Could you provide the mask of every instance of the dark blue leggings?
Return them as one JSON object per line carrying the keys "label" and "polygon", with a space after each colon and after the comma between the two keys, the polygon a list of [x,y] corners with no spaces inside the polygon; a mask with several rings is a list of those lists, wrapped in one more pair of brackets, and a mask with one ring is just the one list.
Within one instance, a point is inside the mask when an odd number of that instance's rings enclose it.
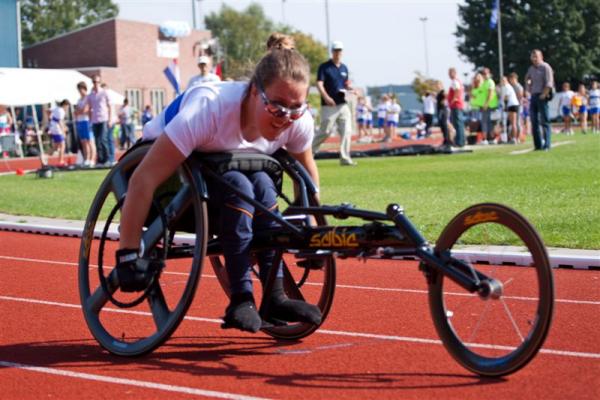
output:
{"label": "dark blue leggings", "polygon": [[[218,233],[223,249],[226,268],[231,286],[231,293],[252,292],[251,272],[252,260],[250,254],[250,247],[254,230],[275,227],[277,223],[268,218],[259,210],[255,210],[254,206],[243,200],[231,190],[216,182],[209,182],[210,203],[212,208],[219,211],[219,224]],[[248,196],[256,200],[271,210],[277,210],[277,191],[273,181],[266,172],[245,173],[237,171],[229,171],[223,174],[224,179]],[[259,266],[259,275],[261,282],[265,283],[275,255],[275,251],[265,251],[256,255]],[[282,276],[281,269],[277,275]]]}

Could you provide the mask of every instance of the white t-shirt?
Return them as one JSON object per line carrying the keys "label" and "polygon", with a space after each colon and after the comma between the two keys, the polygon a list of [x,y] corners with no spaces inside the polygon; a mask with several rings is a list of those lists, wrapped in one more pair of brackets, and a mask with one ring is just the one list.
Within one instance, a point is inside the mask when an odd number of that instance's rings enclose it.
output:
{"label": "white t-shirt", "polygon": [[387,121],[399,122],[399,114],[401,110],[401,106],[397,103],[393,103],[388,107],[387,114]]}
{"label": "white t-shirt", "polygon": [[[87,96],[83,96],[85,97],[79,99],[76,105],[76,110],[80,111],[84,110],[87,102]],[[83,113],[85,114],[80,114],[76,116],[76,121],[89,121],[89,117],[88,113]]]}
{"label": "white t-shirt", "polygon": [[422,100],[423,102],[424,114],[435,114],[435,106],[436,100],[434,96],[430,95],[431,96],[423,96]]}
{"label": "white t-shirt", "polygon": [[187,157],[195,150],[206,152],[249,152],[271,154],[283,147],[293,153],[300,153],[305,151],[311,146],[314,133],[314,120],[308,111],[299,119],[295,121],[273,141],[261,137],[252,142],[247,141],[243,138],[240,123],[241,103],[248,87],[248,82],[221,82],[204,84],[190,88],[175,100],[156,117],[143,126],[143,138],[149,140],[157,138],[164,131],[182,154]]}
{"label": "white t-shirt", "polygon": [[590,107],[600,107],[600,89],[593,89],[589,91],[589,99],[590,99],[589,103]]}
{"label": "white t-shirt", "polygon": [[377,108],[377,117],[380,118],[385,118],[387,113],[388,107],[389,109],[390,102],[384,102],[379,104]]}
{"label": "white t-shirt", "polygon": [[509,84],[505,84],[500,87],[500,97],[503,102],[506,98],[507,103],[507,107],[515,106],[519,106],[519,102],[515,91],[513,87]]}
{"label": "white t-shirt", "polygon": [[59,135],[63,136],[64,134],[62,127],[60,123],[65,117],[65,111],[62,107],[58,106],[52,110],[50,119],[49,130],[51,134],[55,135]]}
{"label": "white t-shirt", "polygon": [[209,72],[206,76],[203,76],[199,74],[195,76],[190,79],[186,88],[187,89],[192,88],[190,87],[195,86],[204,83],[213,82],[217,82],[221,81],[221,79],[218,75]]}
{"label": "white t-shirt", "polygon": [[572,90],[566,90],[568,91],[563,91],[559,93],[558,94],[558,107],[560,108],[564,107],[571,108],[571,104],[574,93]]}

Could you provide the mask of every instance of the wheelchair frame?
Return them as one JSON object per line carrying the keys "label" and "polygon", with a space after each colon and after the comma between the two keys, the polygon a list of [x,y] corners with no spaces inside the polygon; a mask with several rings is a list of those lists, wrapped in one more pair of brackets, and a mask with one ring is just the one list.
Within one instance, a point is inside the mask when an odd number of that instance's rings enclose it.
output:
{"label": "wheelchair frame", "polygon": [[[283,216],[274,213],[227,182],[196,154],[188,158],[189,168],[195,171],[192,175],[192,185],[204,202],[209,196],[205,178],[214,179],[227,187],[277,223],[280,227],[256,232],[251,247],[253,252],[273,248],[277,255],[274,265],[278,265],[284,253],[293,254],[305,267],[305,274],[297,287],[287,284],[286,291],[290,297],[304,299],[299,289],[310,270],[320,268],[324,260],[333,260],[337,257],[377,258],[415,257],[421,261],[419,268],[425,275],[429,288],[431,313],[443,343],[453,357],[466,368],[481,375],[498,376],[509,374],[525,366],[535,355],[544,342],[551,323],[554,297],[553,280],[546,250],[539,236],[525,218],[507,207],[490,203],[471,206],[455,217],[444,231],[435,247],[429,244],[404,213],[402,207],[390,203],[385,213],[357,209],[349,205],[333,206],[316,206],[310,202],[317,190],[306,170],[285,151],[281,150],[272,156],[293,180],[297,188],[296,202],[286,209]],[[523,344],[506,356],[497,358],[481,356],[469,349],[453,330],[448,316],[444,315],[443,279],[448,278],[470,293],[476,293],[482,300],[496,300],[503,296],[503,285],[501,281],[476,269],[470,264],[451,255],[450,249],[457,237],[473,225],[492,223],[504,225],[524,241],[533,258],[530,265],[535,268],[541,291],[534,328]],[[143,232],[144,256],[149,258],[152,250],[165,236],[165,226],[173,226],[190,206],[192,190],[188,187],[176,193],[162,212]],[[340,219],[355,217],[368,222],[360,226],[311,226],[311,217],[323,219],[328,216]],[[192,245],[177,245],[170,243],[164,255],[166,259],[189,258],[199,251]],[[213,260],[223,254],[217,237],[206,244],[205,254]],[[271,268],[263,293],[270,293],[278,268]],[[304,337],[319,327],[312,327],[299,335],[288,337],[274,333],[274,337],[286,339]],[[333,295],[333,289],[328,295],[323,321],[328,311]],[[122,186],[117,192],[125,194],[126,182],[115,183]],[[111,291],[117,290],[118,284],[112,275]],[[82,263],[80,257],[80,270],[89,263],[87,259]],[[288,280],[292,279],[288,269],[283,268]],[[269,312],[261,305],[261,316]]]}

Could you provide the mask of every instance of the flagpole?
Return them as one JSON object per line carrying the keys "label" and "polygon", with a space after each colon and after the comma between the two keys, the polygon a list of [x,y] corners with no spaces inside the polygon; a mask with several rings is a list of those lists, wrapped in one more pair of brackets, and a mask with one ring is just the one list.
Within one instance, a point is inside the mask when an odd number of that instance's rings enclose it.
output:
{"label": "flagpole", "polygon": [[501,79],[503,75],[504,77],[503,62],[503,56],[502,39],[501,18],[501,8],[500,6],[501,0],[498,0],[498,8],[497,12],[498,18],[498,30],[497,28],[498,35],[499,57],[499,79]]}

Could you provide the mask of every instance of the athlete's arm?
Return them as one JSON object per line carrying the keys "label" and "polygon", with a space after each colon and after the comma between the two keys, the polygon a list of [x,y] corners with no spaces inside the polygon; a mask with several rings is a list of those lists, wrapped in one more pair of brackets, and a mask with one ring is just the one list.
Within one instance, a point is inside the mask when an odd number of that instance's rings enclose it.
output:
{"label": "athlete's arm", "polygon": [[150,207],[155,190],[159,185],[172,175],[179,165],[184,162],[186,157],[180,152],[166,134],[161,134],[151,148],[131,177],[125,201],[123,207],[120,225],[120,238],[119,249],[139,249],[142,227]]}
{"label": "athlete's arm", "polygon": [[[312,149],[309,147],[306,151],[299,153],[290,153],[290,155],[303,165],[303,166],[307,171],[318,189],[320,186],[319,175],[316,163],[313,156]],[[318,201],[319,195],[317,192],[316,196]]]}

